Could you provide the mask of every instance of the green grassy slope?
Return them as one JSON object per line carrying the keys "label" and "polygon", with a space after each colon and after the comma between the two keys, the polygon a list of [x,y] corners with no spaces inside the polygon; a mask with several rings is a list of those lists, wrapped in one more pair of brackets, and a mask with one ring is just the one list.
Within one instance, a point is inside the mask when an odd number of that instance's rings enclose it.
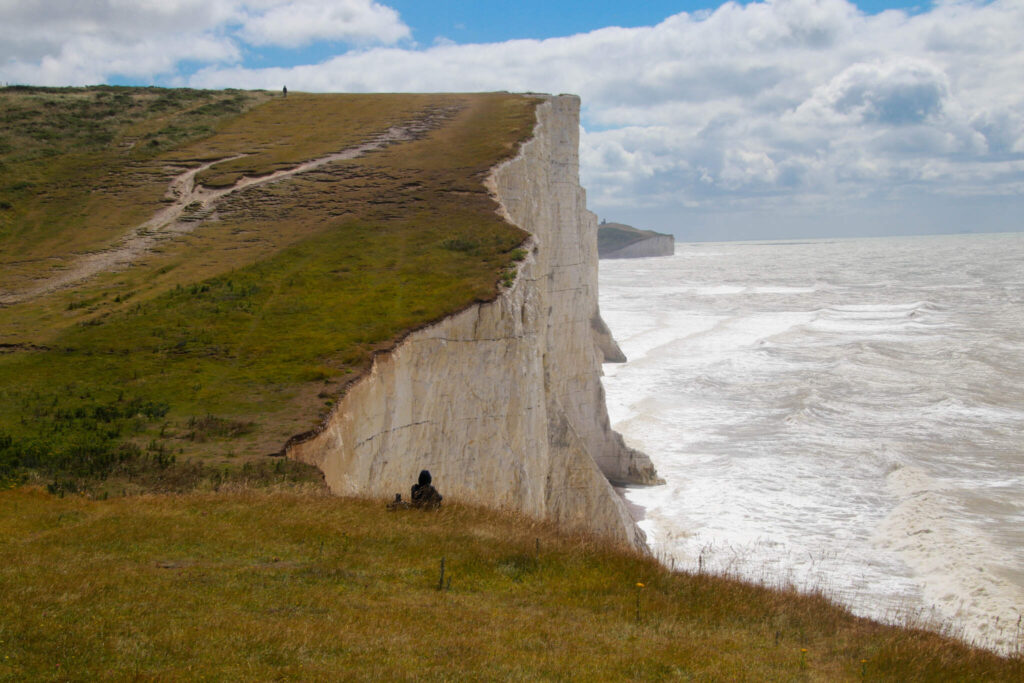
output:
{"label": "green grassy slope", "polygon": [[[922,631],[883,626],[851,616],[820,598],[763,589],[707,575],[673,574],[649,558],[609,549],[584,538],[560,536],[547,526],[482,510],[449,505],[436,512],[386,512],[382,503],[341,499],[312,493],[239,491],[175,496],[143,496],[94,501],[77,496],[59,499],[24,487],[0,493],[0,585],[6,602],[0,613],[0,680],[586,680],[859,681],[1022,680],[1024,665]],[[441,557],[445,558],[445,590],[438,591]]]}
{"label": "green grassy slope", "polygon": [[482,183],[490,167],[513,154],[532,131],[536,99],[510,95],[289,95],[287,99],[256,93],[99,89],[0,89],[0,119],[16,124],[1,137],[0,292],[17,293],[73,268],[82,253],[110,250],[125,233],[162,207],[169,180],[184,168],[245,153],[244,157],[215,164],[198,178],[213,188],[232,184],[241,174],[260,176],[369,141],[396,125],[419,120],[430,130],[356,159],[339,161],[277,183],[248,188],[223,200],[215,214],[188,233],[162,242],[127,267],[0,309],[0,480],[35,471],[70,489],[149,464],[168,469],[193,456],[215,463],[258,458],[278,450],[289,437],[313,427],[376,351],[390,346],[403,334],[478,301],[492,299],[525,234],[499,219]]}

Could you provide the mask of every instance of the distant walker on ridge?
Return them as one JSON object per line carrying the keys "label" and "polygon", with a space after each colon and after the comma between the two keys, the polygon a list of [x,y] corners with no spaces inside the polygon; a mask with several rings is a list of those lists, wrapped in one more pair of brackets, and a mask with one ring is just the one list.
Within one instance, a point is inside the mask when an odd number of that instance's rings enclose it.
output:
{"label": "distant walker on ridge", "polygon": [[431,484],[432,478],[428,470],[422,470],[419,475],[418,483],[413,485],[411,489],[411,499],[413,507],[425,509],[435,509],[439,507],[443,498]]}

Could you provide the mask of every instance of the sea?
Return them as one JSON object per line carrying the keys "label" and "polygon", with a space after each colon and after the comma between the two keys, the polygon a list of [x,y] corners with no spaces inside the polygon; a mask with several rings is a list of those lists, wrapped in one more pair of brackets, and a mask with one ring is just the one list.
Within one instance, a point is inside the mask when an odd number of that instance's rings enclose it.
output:
{"label": "sea", "polygon": [[677,244],[674,257],[600,261],[600,308],[629,362],[604,365],[604,382],[611,421],[631,445],[647,453],[666,482],[663,486],[626,489],[654,554],[676,570],[721,573],[772,586],[822,593],[858,614],[888,622],[932,628],[1003,653],[1019,652],[1024,642],[1024,233],[827,240]]}

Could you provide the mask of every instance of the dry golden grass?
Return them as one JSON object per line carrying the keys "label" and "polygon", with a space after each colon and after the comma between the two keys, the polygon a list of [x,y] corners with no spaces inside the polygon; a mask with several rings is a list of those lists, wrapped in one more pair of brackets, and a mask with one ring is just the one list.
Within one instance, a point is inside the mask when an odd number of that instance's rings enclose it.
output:
{"label": "dry golden grass", "polygon": [[164,166],[168,151],[198,138],[208,138],[226,121],[269,99],[261,92],[179,90],[98,87],[94,88],[5,88],[0,91],[0,239],[0,289],[15,288],[65,266],[76,252],[105,248],[160,207],[160,199],[172,174]]}
{"label": "dry golden grass", "polygon": [[[578,537],[560,535],[548,526],[508,515],[450,504],[436,513],[386,512],[381,502],[340,499],[308,492],[240,490],[178,496],[143,496],[94,501],[76,497],[54,498],[36,489],[0,492],[0,586],[6,602],[0,616],[0,678],[20,680],[181,679],[312,680],[362,679],[413,680],[871,680],[876,681],[1021,680],[1023,665],[929,633],[884,626],[853,617],[823,599],[763,589],[716,577],[672,573],[651,559]],[[442,556],[451,587],[437,589]]]}

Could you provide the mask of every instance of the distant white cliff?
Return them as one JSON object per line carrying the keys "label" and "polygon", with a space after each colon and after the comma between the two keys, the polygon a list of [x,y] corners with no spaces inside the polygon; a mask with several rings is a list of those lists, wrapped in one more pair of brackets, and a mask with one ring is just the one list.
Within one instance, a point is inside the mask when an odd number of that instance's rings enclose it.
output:
{"label": "distant white cliff", "polygon": [[598,228],[598,243],[599,257],[603,259],[632,258],[664,256],[670,256],[674,254],[674,236],[647,230],[641,230],[625,224],[603,222]]}
{"label": "distant white cliff", "polygon": [[288,456],[320,467],[331,490],[339,494],[378,496],[383,500],[408,491],[421,468],[430,470],[438,490],[447,498],[520,512],[559,523],[563,528],[591,532],[624,543],[643,546],[643,536],[610,483],[652,484],[661,482],[647,456],[630,448],[610,427],[600,380],[602,359],[622,356],[598,313],[596,217],[585,208],[585,194],[578,181],[579,98],[573,96],[547,97],[538,107],[535,134],[515,158],[494,169],[488,182],[507,219],[531,233],[515,283],[490,303],[477,304],[430,327],[411,334],[392,351],[377,357],[369,373],[350,387],[316,436],[288,445]]}

